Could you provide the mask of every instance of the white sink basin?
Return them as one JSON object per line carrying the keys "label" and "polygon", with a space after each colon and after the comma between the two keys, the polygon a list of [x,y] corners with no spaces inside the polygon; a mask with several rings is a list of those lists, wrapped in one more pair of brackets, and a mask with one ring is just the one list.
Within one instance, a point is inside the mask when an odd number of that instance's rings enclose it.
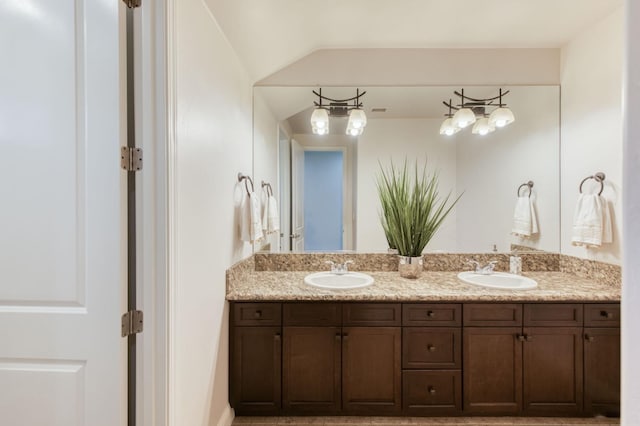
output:
{"label": "white sink basin", "polygon": [[309,285],[323,288],[334,289],[350,289],[364,287],[373,284],[374,280],[370,275],[358,272],[350,272],[340,275],[329,272],[319,272],[307,275],[304,279],[304,282]]}
{"label": "white sink basin", "polygon": [[495,272],[489,275],[479,274],[472,271],[458,273],[458,278],[466,283],[493,288],[516,290],[531,289],[537,287],[537,282],[530,278],[519,275],[501,272]]}

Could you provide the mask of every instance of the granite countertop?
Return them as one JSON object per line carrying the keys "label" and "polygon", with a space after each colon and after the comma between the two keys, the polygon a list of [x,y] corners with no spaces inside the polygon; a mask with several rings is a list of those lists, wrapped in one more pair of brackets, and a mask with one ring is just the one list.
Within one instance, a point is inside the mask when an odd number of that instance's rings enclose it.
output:
{"label": "granite countertop", "polygon": [[414,280],[401,278],[397,272],[366,272],[375,279],[375,283],[368,287],[346,290],[334,290],[318,288],[304,284],[303,279],[309,272],[282,272],[264,271],[258,272],[250,271],[228,281],[226,298],[230,301],[414,301],[501,301],[526,302],[539,301],[616,302],[620,300],[621,288],[565,272],[529,272],[522,274],[537,281],[539,287],[528,290],[504,290],[471,285],[458,280],[456,272],[424,272],[419,279]]}

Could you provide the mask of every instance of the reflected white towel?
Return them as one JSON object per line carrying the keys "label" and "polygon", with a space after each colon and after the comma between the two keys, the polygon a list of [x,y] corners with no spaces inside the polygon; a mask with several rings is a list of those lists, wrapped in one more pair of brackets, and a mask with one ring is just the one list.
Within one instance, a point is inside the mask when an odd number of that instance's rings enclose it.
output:
{"label": "reflected white towel", "polygon": [[534,207],[533,202],[530,196],[526,195],[527,196],[519,196],[517,199],[514,211],[514,215],[512,229],[512,234],[521,237],[530,237],[533,235],[538,233],[538,228],[537,219]]}
{"label": "reflected white towel", "polygon": [[252,243],[259,240],[263,237],[262,226],[260,218],[260,203],[256,194],[254,192],[244,197],[241,206],[241,240],[243,241]]}
{"label": "reflected white towel", "polygon": [[576,207],[572,231],[572,244],[578,246],[595,247],[599,247],[604,243],[612,243],[612,229],[611,218],[608,203],[605,199],[596,194],[580,194]]}
{"label": "reflected white towel", "polygon": [[266,200],[263,211],[262,224],[264,230],[266,234],[270,234],[279,231],[279,218],[277,201],[273,195],[269,195]]}

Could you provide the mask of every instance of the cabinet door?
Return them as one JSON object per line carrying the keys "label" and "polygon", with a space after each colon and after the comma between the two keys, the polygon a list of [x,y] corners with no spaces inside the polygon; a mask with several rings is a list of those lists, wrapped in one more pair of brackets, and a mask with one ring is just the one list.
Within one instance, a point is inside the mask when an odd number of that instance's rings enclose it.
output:
{"label": "cabinet door", "polygon": [[485,414],[489,415],[500,414],[516,414],[520,412],[522,407],[522,342],[517,339],[521,332],[521,327],[470,327],[463,330],[463,364],[464,368],[463,379],[463,392],[464,412],[470,414]]}
{"label": "cabinet door", "polygon": [[339,411],[341,402],[341,327],[284,327],[283,344],[283,408],[287,414],[331,414]]}
{"label": "cabinet door", "polygon": [[237,414],[278,414],[281,406],[281,342],[280,327],[233,327],[232,336],[233,343],[231,356],[232,372],[230,384],[234,408]]}
{"label": "cabinet door", "polygon": [[528,415],[580,415],[583,405],[583,394],[582,329],[578,327],[525,327],[524,358],[524,412]]}
{"label": "cabinet door", "polygon": [[343,409],[350,414],[378,415],[383,414],[397,414],[401,409],[401,331],[400,327],[343,327]]}
{"label": "cabinet door", "polygon": [[620,328],[585,328],[584,350],[585,374],[585,410],[588,415],[620,416]]}

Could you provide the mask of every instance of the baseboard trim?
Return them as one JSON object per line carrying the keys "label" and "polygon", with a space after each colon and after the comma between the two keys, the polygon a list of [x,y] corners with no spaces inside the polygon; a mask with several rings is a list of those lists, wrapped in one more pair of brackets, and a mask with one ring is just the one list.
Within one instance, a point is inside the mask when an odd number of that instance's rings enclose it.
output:
{"label": "baseboard trim", "polygon": [[234,413],[233,409],[231,408],[229,404],[227,404],[224,411],[221,416],[217,424],[217,426],[231,426],[232,423],[235,416]]}

